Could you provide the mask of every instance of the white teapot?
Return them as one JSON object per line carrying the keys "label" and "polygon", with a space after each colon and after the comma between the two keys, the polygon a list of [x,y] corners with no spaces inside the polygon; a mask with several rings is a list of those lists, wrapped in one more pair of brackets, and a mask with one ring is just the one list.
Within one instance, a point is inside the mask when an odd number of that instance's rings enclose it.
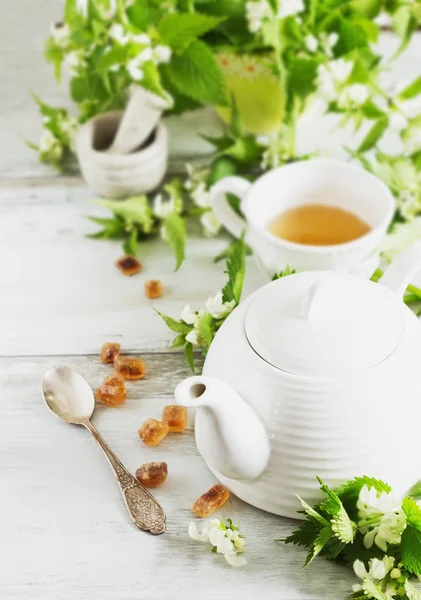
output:
{"label": "white teapot", "polygon": [[178,385],[175,395],[178,404],[197,408],[195,430],[199,452],[218,479],[238,497],[255,506],[276,514],[296,518],[299,505],[296,493],[311,503],[320,500],[316,475],[334,487],[356,476],[367,475],[383,479],[392,485],[396,493],[403,494],[421,478],[421,328],[418,319],[402,301],[406,285],[421,267],[421,242],[417,242],[396,259],[379,284],[345,273],[315,271],[296,274],[270,283],[253,294],[231,314],[216,335],[206,359],[202,376],[191,377]]}

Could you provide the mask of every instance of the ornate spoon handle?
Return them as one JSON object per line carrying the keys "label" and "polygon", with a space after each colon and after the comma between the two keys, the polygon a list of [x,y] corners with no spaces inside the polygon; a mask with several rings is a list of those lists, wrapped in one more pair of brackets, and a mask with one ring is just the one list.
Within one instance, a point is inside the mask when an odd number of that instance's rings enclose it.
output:
{"label": "ornate spoon handle", "polygon": [[131,518],[136,526],[143,531],[148,531],[155,535],[163,533],[166,528],[166,519],[165,514],[162,508],[152,495],[128,472],[112,451],[95,427],[88,420],[84,425],[92,434],[105,455],[114,473],[121,490],[126,505]]}

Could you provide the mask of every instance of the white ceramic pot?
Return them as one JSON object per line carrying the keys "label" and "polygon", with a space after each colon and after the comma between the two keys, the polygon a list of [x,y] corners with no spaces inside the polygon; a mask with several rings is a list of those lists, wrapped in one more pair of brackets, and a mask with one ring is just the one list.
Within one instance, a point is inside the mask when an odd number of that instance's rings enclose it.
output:
{"label": "white ceramic pot", "polygon": [[167,130],[160,122],[151,137],[140,150],[129,154],[119,155],[107,153],[106,150],[112,142],[124,112],[116,111],[102,114],[88,122],[79,130],[76,143],[79,162],[83,177],[92,191],[98,195],[117,199],[150,192],[158,186],[164,177],[167,168],[168,148]]}
{"label": "white ceramic pot", "polygon": [[320,500],[317,475],[333,488],[356,476],[366,475],[387,480],[398,494],[403,494],[421,477],[419,424],[421,420],[421,379],[419,369],[421,350],[421,327],[417,318],[401,300],[408,281],[421,266],[421,241],[397,257],[380,284],[350,274],[315,271],[292,275],[270,283],[252,295],[231,314],[215,337],[206,359],[202,377],[190,377],[176,388],[176,401],[183,405],[197,407],[195,431],[198,449],[217,478],[229,489],[246,502],[273,513],[294,518],[299,507],[296,493],[311,504]]}
{"label": "white ceramic pot", "polygon": [[[238,238],[245,229],[247,242],[252,248],[260,267],[269,277],[289,266],[297,270],[344,270],[370,277],[378,264],[377,248],[387,232],[395,210],[395,201],[390,191],[384,183],[364,169],[334,160],[310,160],[286,165],[268,172],[253,184],[239,177],[228,177],[218,182],[211,190],[211,200],[216,216],[231,234]],[[298,206],[313,203],[327,204],[340,207],[354,213],[364,220],[371,228],[368,233],[353,241],[331,246],[320,246],[302,245],[281,239],[268,232],[268,225],[275,216],[288,209]],[[241,198],[241,207],[245,221],[231,208],[226,199],[227,191]]]}

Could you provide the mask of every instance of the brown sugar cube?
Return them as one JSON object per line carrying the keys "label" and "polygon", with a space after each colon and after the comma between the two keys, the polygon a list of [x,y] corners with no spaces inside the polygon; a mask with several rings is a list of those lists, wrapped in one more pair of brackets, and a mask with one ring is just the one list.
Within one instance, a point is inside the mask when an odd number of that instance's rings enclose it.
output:
{"label": "brown sugar cube", "polygon": [[195,501],[192,507],[192,511],[196,513],[196,515],[202,518],[211,514],[225,504],[229,497],[229,492],[220,484],[216,484]]}
{"label": "brown sugar cube", "polygon": [[168,474],[168,470],[167,463],[163,462],[152,462],[144,464],[136,470],[136,479],[142,484],[146,487],[151,488],[155,488],[162,484],[166,479]]}
{"label": "brown sugar cube", "polygon": [[138,380],[143,378],[145,374],[145,364],[144,360],[136,357],[129,357],[131,356],[124,357],[120,356],[116,356],[114,362],[114,366],[117,373],[127,380]]}
{"label": "brown sugar cube", "polygon": [[163,283],[159,280],[147,280],[144,285],[145,292],[145,296],[150,299],[155,299],[160,297],[163,293]]}
{"label": "brown sugar cube", "polygon": [[120,355],[120,344],[116,343],[104,343],[101,350],[100,357],[101,362],[108,364],[113,363],[116,356]]}
{"label": "brown sugar cube", "polygon": [[95,393],[95,398],[99,401],[109,406],[119,406],[126,400],[126,389],[124,379],[120,376],[114,373],[107,376]]}
{"label": "brown sugar cube", "polygon": [[179,433],[183,432],[186,428],[187,424],[187,408],[182,406],[176,405],[168,405],[164,407],[162,415],[162,423],[166,423],[169,428],[169,432]]}
{"label": "brown sugar cube", "polygon": [[115,264],[122,273],[127,276],[131,276],[136,274],[142,270],[142,264],[134,257],[129,255],[125,255],[116,261]]}
{"label": "brown sugar cube", "polygon": [[152,418],[148,418],[144,423],[140,429],[138,430],[138,434],[143,443],[149,446],[154,446],[158,445],[167,434],[169,429],[168,425],[164,424],[157,420]]}

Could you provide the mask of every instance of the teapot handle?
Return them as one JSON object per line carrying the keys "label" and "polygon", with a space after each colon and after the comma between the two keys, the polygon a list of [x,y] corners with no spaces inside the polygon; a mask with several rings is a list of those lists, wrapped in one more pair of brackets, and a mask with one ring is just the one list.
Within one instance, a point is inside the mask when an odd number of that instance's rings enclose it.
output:
{"label": "teapot handle", "polygon": [[393,291],[399,296],[403,296],[407,286],[411,281],[417,272],[421,270],[421,241],[417,241],[411,245],[395,258],[393,262],[388,268],[379,283],[380,283]]}

